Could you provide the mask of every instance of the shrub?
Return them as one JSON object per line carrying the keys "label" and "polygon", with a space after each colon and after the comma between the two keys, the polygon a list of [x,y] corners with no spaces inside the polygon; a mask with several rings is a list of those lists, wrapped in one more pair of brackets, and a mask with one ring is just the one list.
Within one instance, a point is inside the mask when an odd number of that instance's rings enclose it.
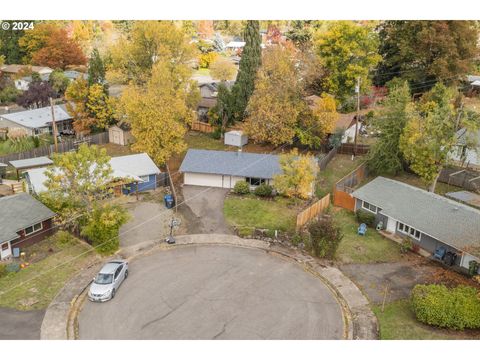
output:
{"label": "shrub", "polygon": [[310,233],[311,246],[314,254],[317,256],[322,258],[333,259],[343,236],[339,227],[335,225],[331,217],[323,217],[309,225],[308,229]]}
{"label": "shrub", "polygon": [[237,181],[235,185],[233,191],[234,189],[234,193],[241,195],[249,194],[250,192],[250,188],[249,184],[245,181]]}
{"label": "shrub", "polygon": [[222,133],[220,128],[215,128],[213,132],[211,133],[211,137],[216,140],[217,140],[221,139]]}
{"label": "shrub", "polygon": [[258,186],[257,186],[255,190],[254,189],[254,194],[261,197],[268,197],[272,196],[273,189],[272,186],[271,186],[267,184],[262,184]]}
{"label": "shrub", "polygon": [[359,210],[356,211],[356,217],[358,222],[367,224],[365,225],[371,226],[374,224],[375,220],[375,214],[369,212],[364,210],[359,209]]}
{"label": "shrub", "polygon": [[451,329],[462,330],[466,328],[471,329],[476,329],[480,328],[480,295],[476,288],[465,286],[460,286],[450,289],[443,285],[416,285],[412,291],[412,302],[413,310],[417,319],[421,322],[427,324]]}
{"label": "shrub", "polygon": [[0,263],[0,278],[2,278],[2,277],[7,275],[8,271],[7,273],[7,265],[3,263],[4,264]]}
{"label": "shrub", "polygon": [[254,228],[248,227],[242,227],[238,229],[237,228],[237,233],[239,237],[245,238],[249,238],[253,236]]}
{"label": "shrub", "polygon": [[61,248],[65,247],[69,245],[74,241],[74,237],[69,233],[65,231],[58,231],[54,236],[55,241],[56,241]]}
{"label": "shrub", "polygon": [[400,249],[401,253],[406,253],[413,250],[413,243],[411,239],[405,238],[404,240],[403,238],[401,245],[400,244]]}

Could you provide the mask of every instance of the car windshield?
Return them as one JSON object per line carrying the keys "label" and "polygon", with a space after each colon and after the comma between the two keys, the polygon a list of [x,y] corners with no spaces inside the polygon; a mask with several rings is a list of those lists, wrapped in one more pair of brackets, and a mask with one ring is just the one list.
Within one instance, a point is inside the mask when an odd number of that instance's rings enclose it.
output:
{"label": "car windshield", "polygon": [[100,273],[96,276],[95,281],[95,283],[98,284],[108,284],[112,283],[113,277],[113,275],[111,274],[104,274]]}

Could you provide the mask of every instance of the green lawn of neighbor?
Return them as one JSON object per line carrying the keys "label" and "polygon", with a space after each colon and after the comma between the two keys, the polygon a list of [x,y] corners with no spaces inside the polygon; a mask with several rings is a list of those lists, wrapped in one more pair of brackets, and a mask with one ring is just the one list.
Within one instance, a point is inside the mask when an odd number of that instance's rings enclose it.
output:
{"label": "green lawn of neighbor", "polygon": [[271,200],[266,200],[252,196],[246,196],[242,197],[233,195],[226,198],[224,206],[224,214],[227,221],[232,226],[264,229],[279,230],[289,232],[295,231],[297,213],[301,209],[294,204],[293,200],[278,196]]}
{"label": "green lawn of neighbor", "polygon": [[384,312],[381,311],[381,305],[374,305],[372,309],[377,317],[379,323],[380,333],[380,339],[387,340],[442,340],[454,339],[458,340],[463,339],[480,339],[480,332],[468,331],[463,331],[445,330],[425,325],[417,321],[410,305],[410,300],[406,299],[385,304]]}
{"label": "green lawn of neighbor", "polygon": [[401,255],[400,248],[398,244],[381,236],[373,227],[368,227],[367,231],[365,236],[358,235],[357,230],[359,225],[353,213],[343,209],[335,208],[333,212],[336,223],[341,227],[343,234],[343,238],[337,251],[336,256],[337,260],[343,263],[362,263],[393,262],[401,259]]}
{"label": "green lawn of neighbor", "polygon": [[96,257],[94,251],[87,251],[92,249],[89,245],[77,239],[70,236],[70,240],[62,242],[55,234],[52,238],[43,241],[33,246],[24,249],[27,255],[30,265],[16,273],[10,273],[5,276],[0,278],[0,307],[8,307],[23,310],[39,309],[46,308],[60,290],[73,275]]}

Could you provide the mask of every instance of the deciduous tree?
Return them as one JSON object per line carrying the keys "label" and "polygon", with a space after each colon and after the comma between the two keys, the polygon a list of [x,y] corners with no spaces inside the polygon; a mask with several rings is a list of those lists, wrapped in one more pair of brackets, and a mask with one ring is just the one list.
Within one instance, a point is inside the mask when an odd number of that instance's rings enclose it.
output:
{"label": "deciduous tree", "polygon": [[275,45],[265,50],[261,66],[257,75],[255,90],[250,98],[247,110],[249,115],[246,119],[244,129],[255,142],[266,142],[277,145],[293,142],[300,114],[305,110],[306,106],[302,98],[302,91],[297,70],[293,46]]}
{"label": "deciduous tree", "polygon": [[315,46],[323,66],[327,69],[327,75],[325,79],[325,87],[327,92],[332,94],[343,101],[354,95],[355,85],[360,77],[362,89],[368,89],[370,83],[369,72],[376,67],[377,64],[381,59],[377,52],[378,46],[378,39],[376,34],[371,27],[350,21],[335,21],[329,25],[327,31],[318,33],[315,42]]}
{"label": "deciduous tree", "polygon": [[48,106],[50,97],[55,97],[55,92],[51,86],[48,81],[44,81],[34,80],[29,84],[29,88],[22,94],[17,98],[17,104],[23,107],[28,108],[38,108]]}
{"label": "deciduous tree", "polygon": [[227,59],[223,58],[217,58],[210,67],[210,73],[213,79],[217,79],[223,81],[232,80],[234,77],[236,72],[236,68],[234,64]]}
{"label": "deciduous tree", "polygon": [[62,96],[65,92],[70,82],[71,81],[67,78],[62,70],[55,70],[50,74],[49,78],[49,82],[51,85],[54,91],[56,92],[57,96]]}
{"label": "deciduous tree", "polygon": [[307,155],[300,155],[296,149],[291,152],[280,156],[280,165],[283,172],[284,173],[274,176],[274,186],[282,195],[289,197],[295,197],[305,199],[311,197],[315,180],[319,170],[318,166],[313,156]]}
{"label": "deciduous tree", "polygon": [[134,150],[147,152],[157,164],[162,164],[173,154],[177,154],[183,151],[186,147],[184,139],[187,130],[187,126],[194,118],[193,108],[198,102],[198,94],[194,85],[190,79],[190,75],[188,71],[172,73],[169,61],[160,61],[154,65],[151,78],[144,87],[136,85],[130,85],[121,96],[119,107],[120,116],[124,116],[131,126],[133,135],[137,141],[132,145]]}
{"label": "deciduous tree", "polygon": [[253,20],[248,20],[245,28],[244,37],[245,44],[239,65],[239,69],[233,91],[236,103],[235,116],[236,120],[243,120],[245,116],[245,111],[250,97],[253,93],[255,86],[255,80],[257,71],[261,63],[261,39],[259,27],[259,21]]}

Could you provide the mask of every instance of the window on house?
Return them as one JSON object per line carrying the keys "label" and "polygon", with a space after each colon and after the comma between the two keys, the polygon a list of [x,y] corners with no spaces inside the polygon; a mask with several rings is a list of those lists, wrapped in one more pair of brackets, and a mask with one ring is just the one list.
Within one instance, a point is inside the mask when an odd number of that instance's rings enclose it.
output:
{"label": "window on house", "polygon": [[409,236],[415,239],[420,240],[421,234],[422,233],[418,230],[402,223],[398,222],[398,224],[397,228],[399,232]]}
{"label": "window on house", "polygon": [[247,176],[246,181],[246,182],[250,184],[252,186],[258,186],[266,182],[266,180],[265,179],[257,178],[248,178]]}
{"label": "window on house", "polygon": [[2,251],[7,251],[9,248],[8,242],[4,242],[6,243],[2,243],[1,248]]}
{"label": "window on house", "polygon": [[149,181],[149,176],[147,175],[145,176],[141,176],[139,177],[142,181],[147,182]]}
{"label": "window on house", "polygon": [[362,207],[365,209],[374,213],[377,213],[378,209],[377,207],[367,202],[363,201],[362,202]]}
{"label": "window on house", "polygon": [[43,224],[42,223],[38,223],[26,228],[25,229],[25,235],[29,235],[31,234],[39,231],[43,228]]}

